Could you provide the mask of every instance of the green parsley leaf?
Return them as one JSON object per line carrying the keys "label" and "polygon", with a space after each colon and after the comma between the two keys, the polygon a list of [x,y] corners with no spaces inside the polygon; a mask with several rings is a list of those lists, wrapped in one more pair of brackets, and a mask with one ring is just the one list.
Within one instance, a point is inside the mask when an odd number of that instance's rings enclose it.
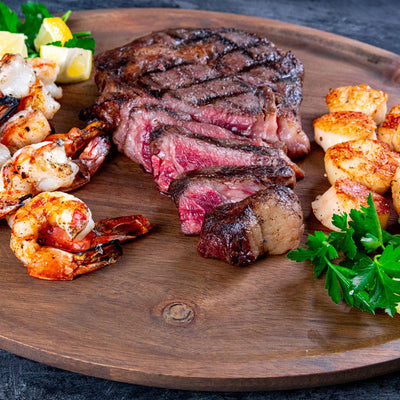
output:
{"label": "green parsley leaf", "polygon": [[338,228],[342,231],[345,231],[347,228],[347,222],[348,218],[347,213],[344,213],[340,215],[336,214],[334,214],[332,218],[332,224]]}
{"label": "green parsley leaf", "polygon": [[74,37],[63,44],[60,41],[56,41],[48,44],[59,47],[76,48],[76,47],[85,49],[94,52],[95,46],[95,41],[93,38],[79,37],[75,37],[73,33]]}
{"label": "green parsley leaf", "polygon": [[28,47],[34,50],[34,40],[38,34],[39,30],[44,18],[48,18],[52,16],[44,5],[30,1],[25,4],[21,4],[21,10],[25,17],[25,22],[23,23],[20,31],[26,35],[28,39],[26,41]]}
{"label": "green parsley leaf", "polygon": [[77,47],[85,49],[94,52],[95,48],[95,41],[93,38],[85,37],[77,37],[73,34],[74,37],[68,41],[63,45],[66,47]]}
{"label": "green parsley leaf", "polygon": [[[346,302],[353,306],[354,301],[351,295],[353,289],[353,285],[350,278],[354,273],[350,269],[339,266],[329,262],[328,265],[329,267],[327,271],[325,287],[328,291],[328,293],[334,302],[338,304],[341,298],[341,292],[344,294]],[[340,285],[341,291],[340,291],[339,287]]]}
{"label": "green parsley leaf", "polygon": [[334,215],[332,219],[333,225],[340,229],[340,232],[332,232],[328,234],[318,231],[308,237],[306,244],[307,248],[299,248],[287,254],[289,259],[299,262],[310,261],[314,266],[314,278],[319,278],[326,271],[325,286],[329,295],[336,304],[343,300],[350,305],[371,313],[375,313],[375,309],[381,309],[391,316],[395,315],[397,306],[400,302],[400,235],[393,235],[381,228],[375,206],[370,194],[367,200],[368,207],[363,207],[359,210],[352,209],[349,214]]}
{"label": "green parsley leaf", "polygon": [[375,266],[373,261],[370,257],[365,255],[360,257],[355,261],[352,269],[357,274],[353,277],[352,281],[354,285],[356,290],[362,290],[365,288],[369,288],[373,287],[374,281],[374,276],[373,271]]}
{"label": "green parsley leaf", "polygon": [[392,245],[388,245],[383,251],[379,258],[378,262],[380,266],[384,269],[385,273],[386,273],[392,277],[400,279],[400,247],[395,247]]}
{"label": "green parsley leaf", "polygon": [[12,11],[9,7],[7,7],[4,3],[0,2],[0,30],[3,31],[7,31],[13,33],[20,33],[19,29],[21,25],[21,23],[16,13]]}
{"label": "green parsley leaf", "polygon": [[368,207],[361,206],[361,210],[352,209],[350,213],[351,222],[350,220],[348,225],[355,229],[355,237],[364,247],[367,251],[371,251],[375,250],[383,245],[382,230],[373,200],[370,193],[367,199]]}

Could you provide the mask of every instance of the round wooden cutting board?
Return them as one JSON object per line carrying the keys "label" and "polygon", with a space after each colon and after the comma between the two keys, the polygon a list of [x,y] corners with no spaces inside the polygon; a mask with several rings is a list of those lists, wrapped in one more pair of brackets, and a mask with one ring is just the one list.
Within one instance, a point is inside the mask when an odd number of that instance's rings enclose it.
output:
{"label": "round wooden cutting board", "polygon": [[[324,288],[324,280],[314,280],[311,265],[291,262],[284,256],[267,257],[246,268],[233,267],[223,262],[201,258],[196,251],[198,237],[185,237],[181,232],[176,208],[172,201],[158,192],[151,176],[122,154],[112,154],[89,184],[73,193],[88,204],[96,219],[141,213],[157,226],[150,235],[125,245],[123,258],[116,264],[80,277],[70,282],[47,282],[31,278],[9,249],[9,229],[3,221],[0,225],[0,346],[6,350],[28,358],[65,369],[114,380],[154,386],[200,390],[247,390],[295,388],[329,384],[364,378],[392,371],[400,367],[400,316],[392,318],[384,314],[371,315],[331,301]],[[400,57],[380,49],[330,34],[277,21],[227,14],[164,9],[121,9],[72,13],[70,21],[72,31],[91,30],[97,42],[96,53],[124,44],[151,31],[175,27],[237,27],[266,35],[281,48],[293,51],[305,64],[304,100],[301,109],[304,129],[313,138],[312,120],[327,112],[323,98],[331,87],[366,83],[389,94],[389,108],[400,102]],[[324,175],[322,150],[313,143],[311,154],[298,162],[307,175],[294,189],[302,200],[306,229],[302,244],[306,239],[306,234],[322,228],[311,212],[310,202],[329,187]],[[92,80],[80,84],[65,86],[61,109],[54,120],[57,133],[67,131],[73,126],[84,126],[78,117],[79,111],[94,102],[97,88]]]}

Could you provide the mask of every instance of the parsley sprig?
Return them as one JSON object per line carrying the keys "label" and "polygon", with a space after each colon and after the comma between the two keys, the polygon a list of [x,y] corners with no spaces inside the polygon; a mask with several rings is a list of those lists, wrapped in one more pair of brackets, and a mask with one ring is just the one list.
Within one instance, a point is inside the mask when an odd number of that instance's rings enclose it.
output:
{"label": "parsley sprig", "polygon": [[[42,4],[31,1],[27,1],[27,4],[21,4],[21,10],[25,18],[23,22],[19,20],[18,15],[2,2],[0,2],[0,31],[7,31],[13,33],[23,33],[27,37],[26,42],[29,57],[39,57],[34,45],[34,41],[42,24],[44,18],[54,17],[49,12],[46,7]],[[48,44],[61,47],[80,47],[94,52],[95,46],[95,42],[93,38],[89,37],[91,34],[90,30],[85,32],[73,33],[72,32],[73,38],[62,45],[59,41]],[[71,13],[69,9],[61,18],[66,22]]]}
{"label": "parsley sprig", "polygon": [[397,305],[400,301],[400,235],[393,235],[381,228],[377,212],[370,194],[367,199],[368,207],[362,206],[360,210],[352,209],[349,214],[333,215],[332,224],[341,230],[327,234],[321,231],[316,231],[314,235],[309,234],[305,249],[299,247],[287,255],[290,259],[299,262],[310,260],[314,267],[314,275],[316,279],[322,276],[326,272],[325,286],[329,295],[336,304],[342,299],[350,305],[374,314],[376,309],[382,309],[391,316],[395,315]]}

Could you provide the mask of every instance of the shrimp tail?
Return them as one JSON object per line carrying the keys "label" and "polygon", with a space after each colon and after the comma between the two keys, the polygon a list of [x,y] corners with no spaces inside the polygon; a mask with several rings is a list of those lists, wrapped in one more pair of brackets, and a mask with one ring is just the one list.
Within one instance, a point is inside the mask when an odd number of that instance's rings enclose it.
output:
{"label": "shrimp tail", "polygon": [[76,175],[72,184],[59,190],[67,192],[71,191],[83,186],[89,182],[94,174],[95,174],[104,161],[111,148],[111,139],[107,136],[98,136],[91,140],[81,154],[78,159],[71,161],[80,167]]}
{"label": "shrimp tail", "polygon": [[53,134],[48,136],[45,140],[50,141],[63,140],[66,153],[68,157],[73,157],[77,155],[82,149],[86,148],[90,141],[96,137],[106,135],[105,124],[101,121],[96,120],[88,125],[84,129],[80,129],[76,127],[72,128],[68,133],[64,134]]}
{"label": "shrimp tail", "polygon": [[0,123],[4,123],[5,122],[16,112],[18,108],[20,103],[20,99],[10,96],[4,96],[0,97]]}
{"label": "shrimp tail", "polygon": [[30,199],[34,196],[31,194],[27,194],[20,197],[10,198],[6,198],[0,199],[0,219],[2,219],[6,216],[14,212],[18,209],[25,204],[26,200]]}
{"label": "shrimp tail", "polygon": [[107,156],[111,149],[111,140],[109,136],[98,136],[90,141],[81,154],[78,159],[81,163],[86,165],[90,176],[94,175]]}
{"label": "shrimp tail", "polygon": [[107,242],[99,244],[86,250],[76,253],[73,256],[74,261],[78,266],[74,273],[73,277],[71,279],[79,275],[96,270],[105,266],[114,264],[122,254],[122,249],[121,244],[119,240],[112,240]]}
{"label": "shrimp tail", "polygon": [[62,250],[50,247],[43,247],[36,253],[31,262],[25,263],[29,275],[36,278],[44,280],[54,280],[58,281],[63,280],[72,280],[77,276],[90,272],[115,263],[122,254],[122,249],[119,241],[110,241],[76,253],[72,253]]}
{"label": "shrimp tail", "polygon": [[101,220],[96,223],[93,230],[97,236],[93,239],[92,243],[100,243],[111,240],[117,240],[123,243],[129,240],[132,240],[149,232],[153,227],[147,219],[147,218],[141,215],[133,215],[129,216],[126,216],[115,218]]}

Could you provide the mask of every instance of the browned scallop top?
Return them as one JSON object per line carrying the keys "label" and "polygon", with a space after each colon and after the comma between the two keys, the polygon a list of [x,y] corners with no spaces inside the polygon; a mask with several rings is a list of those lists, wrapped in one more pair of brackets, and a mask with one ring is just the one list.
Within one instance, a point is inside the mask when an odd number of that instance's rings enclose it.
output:
{"label": "browned scallop top", "polygon": [[345,86],[334,89],[331,89],[326,97],[326,103],[330,111],[347,110],[353,110],[362,111],[369,114],[374,114],[377,108],[378,108],[388,100],[388,95],[380,90],[374,89],[365,84],[361,85],[355,86]]}
{"label": "browned scallop top", "polygon": [[366,131],[372,134],[376,128],[376,124],[371,116],[359,111],[337,111],[323,115],[315,120],[313,123],[314,128],[318,128],[325,131],[330,131],[335,133],[339,133],[343,135],[354,135]]}
{"label": "browned scallop top", "polygon": [[400,104],[395,106],[394,106],[386,116],[384,122],[382,123],[382,127],[395,130],[400,126]]}
{"label": "browned scallop top", "polygon": [[363,185],[350,179],[346,178],[342,178],[337,180],[334,184],[335,189],[338,196],[343,195],[350,199],[360,203],[365,207],[368,207],[367,198],[370,193],[377,211],[378,215],[387,214],[390,212],[390,204],[388,200],[384,197],[372,191]]}

